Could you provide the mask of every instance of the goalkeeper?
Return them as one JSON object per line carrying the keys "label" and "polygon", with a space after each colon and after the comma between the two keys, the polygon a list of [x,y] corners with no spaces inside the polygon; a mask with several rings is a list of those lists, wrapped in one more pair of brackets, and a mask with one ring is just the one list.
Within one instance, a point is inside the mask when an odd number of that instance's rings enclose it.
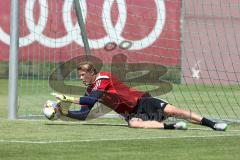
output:
{"label": "goalkeeper", "polygon": [[82,109],[78,111],[71,111],[69,110],[64,114],[68,117],[80,120],[85,120],[96,102],[102,103],[124,117],[128,123],[129,127],[136,128],[152,128],[175,129],[186,129],[186,122],[180,122],[172,124],[167,124],[163,122],[167,117],[174,117],[187,120],[193,123],[209,127],[215,130],[221,131],[225,131],[227,127],[227,123],[217,123],[210,120],[195,113],[190,111],[177,108],[164,100],[155,98],[148,94],[128,87],[128,86],[121,82],[115,77],[111,73],[105,72],[101,72],[97,73],[97,71],[93,63],[89,62],[83,62],[78,65],[77,70],[80,78],[85,85],[87,86],[85,96],[78,98],[71,97],[63,95],[56,95],[56,98],[61,101],[73,103],[83,105]]}

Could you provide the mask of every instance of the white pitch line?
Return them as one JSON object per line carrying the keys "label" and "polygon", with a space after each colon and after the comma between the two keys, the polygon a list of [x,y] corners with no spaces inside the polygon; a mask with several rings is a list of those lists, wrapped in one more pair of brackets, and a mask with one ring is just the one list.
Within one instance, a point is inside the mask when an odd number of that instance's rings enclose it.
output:
{"label": "white pitch line", "polygon": [[[98,122],[96,123],[92,122],[92,123],[88,121],[71,121],[57,120],[53,121],[45,120],[34,120],[18,119],[21,121],[41,121],[41,122],[45,121],[50,124],[56,124],[60,123],[67,124],[82,124],[97,125],[107,125],[105,126],[110,125],[111,127],[111,125],[115,126],[113,125],[120,126],[129,126],[125,123],[106,123],[102,122],[104,123]],[[203,128],[191,127],[187,129],[190,130],[194,130],[209,131],[213,131],[213,129],[209,128]],[[240,130],[232,129],[227,129],[227,132],[240,132]]]}
{"label": "white pitch line", "polygon": [[[213,129],[209,128],[188,128],[188,130],[195,130],[208,131],[215,131]],[[240,132],[240,130],[232,129],[227,129],[226,132]]]}
{"label": "white pitch line", "polygon": [[40,141],[22,140],[8,140],[0,139],[0,143],[16,143],[33,144],[46,144],[63,143],[69,143],[86,142],[91,142],[108,141],[117,141],[134,140],[144,140],[161,139],[176,139],[193,138],[208,138],[225,137],[231,137],[240,136],[240,134],[226,135],[220,134],[222,135],[218,135],[198,136],[175,136],[169,137],[165,136],[159,137],[152,137],[134,138],[124,138],[106,139],[89,139],[75,140],[71,140],[53,141]]}

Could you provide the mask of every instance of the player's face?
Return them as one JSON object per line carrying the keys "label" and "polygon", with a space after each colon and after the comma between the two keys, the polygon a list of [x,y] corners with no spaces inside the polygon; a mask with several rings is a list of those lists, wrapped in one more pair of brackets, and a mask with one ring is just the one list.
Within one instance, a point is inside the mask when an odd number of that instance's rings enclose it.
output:
{"label": "player's face", "polygon": [[80,80],[82,80],[85,85],[89,85],[93,83],[95,79],[94,78],[94,74],[91,73],[93,72],[88,72],[80,70],[78,72]]}

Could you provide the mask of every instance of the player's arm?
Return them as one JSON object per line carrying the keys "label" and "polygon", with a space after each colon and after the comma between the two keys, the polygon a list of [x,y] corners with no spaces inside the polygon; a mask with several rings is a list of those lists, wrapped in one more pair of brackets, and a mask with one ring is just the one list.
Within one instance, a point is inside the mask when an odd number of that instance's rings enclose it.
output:
{"label": "player's arm", "polygon": [[109,78],[106,78],[104,75],[104,77],[97,80],[96,83],[95,87],[93,89],[90,94],[86,96],[86,93],[85,96],[79,97],[77,98],[64,95],[61,95],[53,93],[52,95],[53,95],[58,99],[64,102],[73,103],[83,105],[94,105],[97,101],[102,95],[103,93],[101,92],[107,90],[107,89],[110,84],[111,83]]}
{"label": "player's arm", "polygon": [[93,91],[87,96],[80,97],[78,102],[80,105],[84,105],[93,106],[98,100],[99,102],[99,98],[100,100],[103,94],[103,91],[99,90],[94,90],[96,91]]}
{"label": "player's arm", "polygon": [[63,102],[72,103],[78,104],[79,100],[79,98],[77,98],[65,95],[55,93],[51,93],[51,95],[55,96],[57,99]]}
{"label": "player's arm", "polygon": [[78,98],[73,97],[64,95],[56,94],[53,95],[59,100],[65,102],[78,104],[83,105],[93,106],[98,100],[99,99],[102,97],[103,93],[101,90],[94,90],[96,91],[92,91],[88,96],[82,96]]}
{"label": "player's arm", "polygon": [[91,92],[91,94],[87,96],[80,97],[78,103],[79,104],[82,106],[80,110],[79,111],[73,110],[74,111],[70,110],[69,110],[67,115],[68,117],[80,120],[85,120],[90,112],[94,105],[102,96],[102,92],[97,90],[98,91],[95,91]]}

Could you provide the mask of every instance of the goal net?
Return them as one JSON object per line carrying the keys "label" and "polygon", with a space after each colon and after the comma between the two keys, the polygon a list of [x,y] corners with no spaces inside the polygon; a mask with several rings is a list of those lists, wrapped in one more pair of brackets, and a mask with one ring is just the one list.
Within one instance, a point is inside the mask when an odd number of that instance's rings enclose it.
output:
{"label": "goal net", "polygon": [[[240,44],[240,0],[136,0],[81,0],[80,4],[87,34],[87,38],[91,52],[90,58],[102,65],[100,69],[113,73],[130,86],[149,92],[155,97],[159,97],[178,107],[191,110],[209,118],[239,122],[240,108],[240,70],[240,52],[239,48]],[[49,93],[57,92],[75,96],[84,95],[84,88],[78,78],[73,64],[77,61],[84,61],[86,57],[84,46],[73,0],[20,0],[20,32],[18,96],[18,117],[29,117],[42,116],[42,104],[49,99],[55,99]],[[6,1],[6,6],[0,6],[0,33],[0,43],[1,49],[0,53],[1,78],[5,75],[8,60],[9,38],[9,19],[10,1]]]}

